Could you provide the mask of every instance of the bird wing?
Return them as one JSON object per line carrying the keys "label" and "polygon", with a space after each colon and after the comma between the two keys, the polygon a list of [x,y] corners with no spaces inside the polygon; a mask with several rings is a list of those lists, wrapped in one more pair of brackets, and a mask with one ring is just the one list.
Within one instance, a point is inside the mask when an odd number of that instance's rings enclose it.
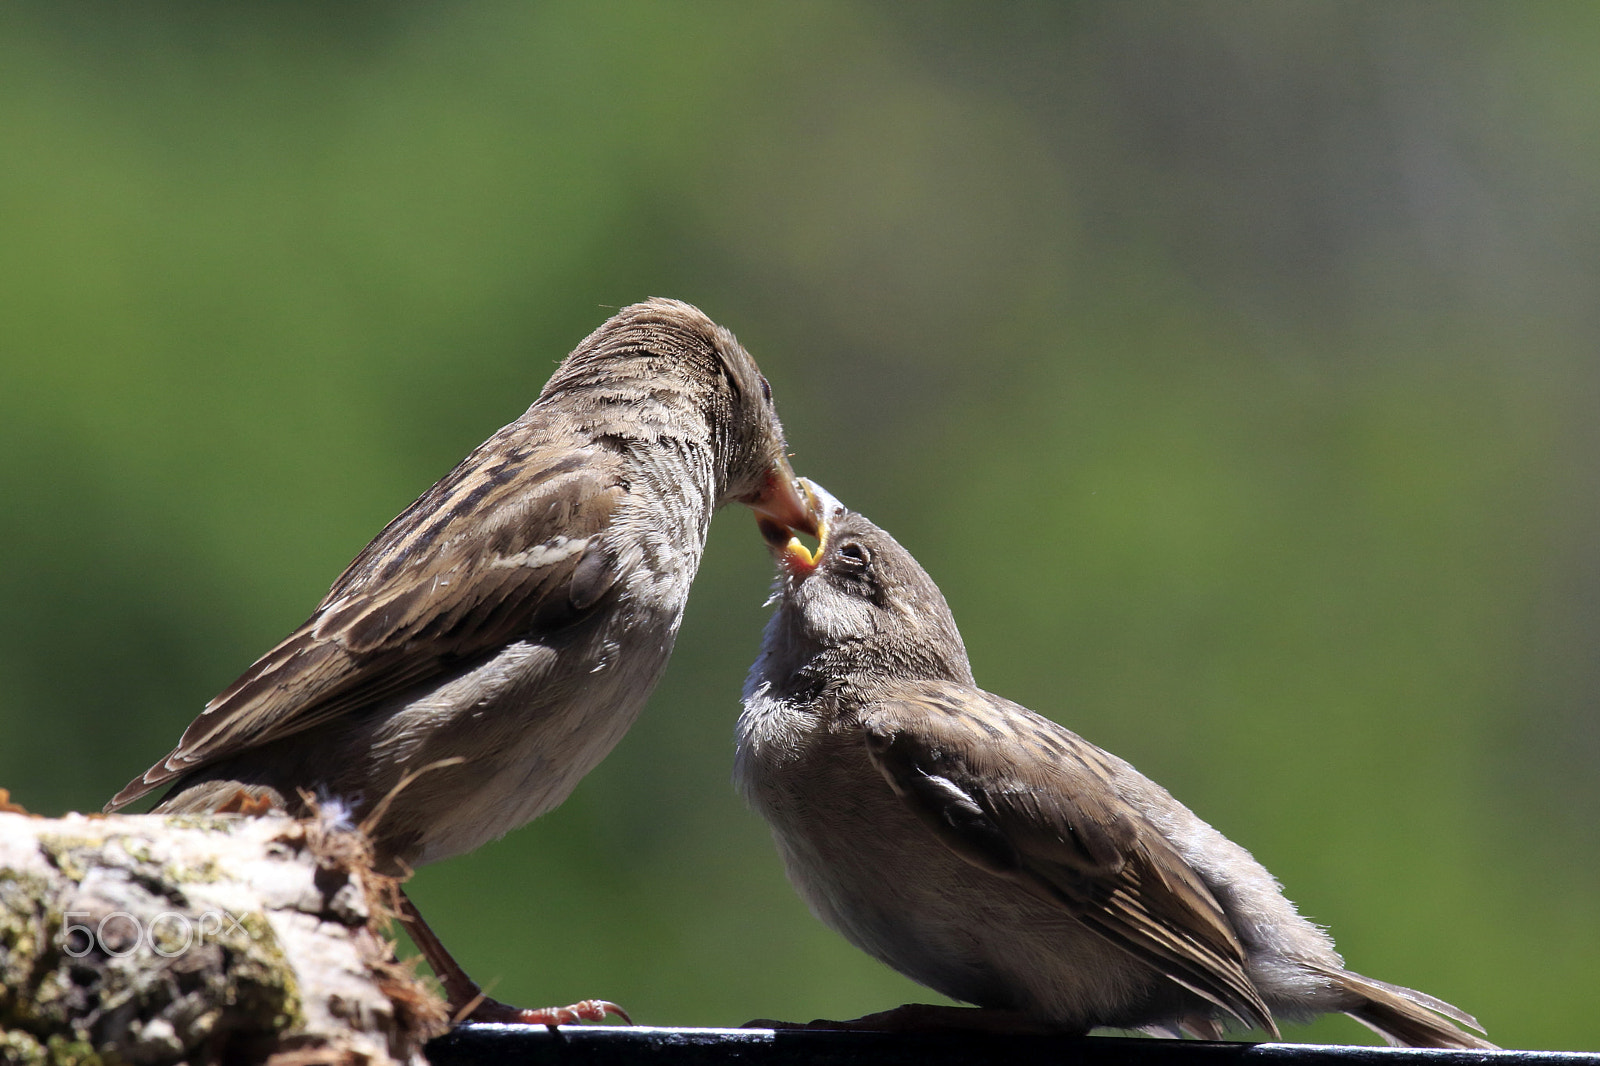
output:
{"label": "bird wing", "polygon": [[1223,909],[1200,877],[1149,818],[1117,797],[1116,778],[1131,771],[1123,763],[1055,723],[1016,704],[970,686],[931,681],[904,687],[868,707],[860,718],[870,759],[898,796],[964,861],[1019,883],[1039,897],[1062,906],[1091,929],[1246,1024],[1277,1033],[1271,1014],[1244,970],[1244,952]]}
{"label": "bird wing", "polygon": [[206,705],[171,753],[118,793],[106,807],[112,811],[195,768],[283,738],[378,702],[487,655],[518,639],[568,626],[593,613],[615,583],[621,562],[600,542],[626,489],[616,452],[599,445],[539,443],[527,422],[537,411],[497,433],[385,528],[348,567],[310,618]]}

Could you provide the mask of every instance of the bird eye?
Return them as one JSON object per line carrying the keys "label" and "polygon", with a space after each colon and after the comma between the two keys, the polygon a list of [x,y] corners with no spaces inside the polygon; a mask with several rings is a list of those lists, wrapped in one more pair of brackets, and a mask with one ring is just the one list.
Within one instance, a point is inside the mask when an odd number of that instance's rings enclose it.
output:
{"label": "bird eye", "polygon": [[759,378],[761,387],[765,400],[769,405],[772,401],[772,392],[769,383],[763,374]]}
{"label": "bird eye", "polygon": [[864,567],[870,559],[870,555],[864,547],[851,541],[840,546],[835,551],[836,556],[842,561],[856,568]]}

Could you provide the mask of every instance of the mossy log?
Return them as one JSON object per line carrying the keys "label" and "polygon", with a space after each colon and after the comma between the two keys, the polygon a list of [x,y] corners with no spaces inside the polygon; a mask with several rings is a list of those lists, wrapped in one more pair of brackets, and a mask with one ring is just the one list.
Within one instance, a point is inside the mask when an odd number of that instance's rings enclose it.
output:
{"label": "mossy log", "polygon": [[48,819],[0,811],[0,1062],[109,1064],[264,1063],[279,1065],[422,1063],[421,1043],[447,1028],[443,1002],[407,966],[396,962],[387,932],[396,882],[373,872],[364,836],[327,818],[302,822],[281,815],[185,817],[72,815]]}

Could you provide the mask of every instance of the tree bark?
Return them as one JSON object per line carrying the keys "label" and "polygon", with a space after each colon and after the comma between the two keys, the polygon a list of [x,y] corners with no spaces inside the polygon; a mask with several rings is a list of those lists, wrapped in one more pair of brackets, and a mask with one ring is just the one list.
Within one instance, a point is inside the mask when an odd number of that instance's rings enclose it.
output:
{"label": "tree bark", "polygon": [[26,1063],[112,1061],[136,1065],[256,1062],[278,1065],[423,1063],[422,1042],[448,1027],[442,999],[398,961],[386,931],[398,882],[374,872],[365,837],[328,814],[303,823],[279,814],[192,817],[71,815],[51,820],[9,812],[0,791],[0,1061]]}

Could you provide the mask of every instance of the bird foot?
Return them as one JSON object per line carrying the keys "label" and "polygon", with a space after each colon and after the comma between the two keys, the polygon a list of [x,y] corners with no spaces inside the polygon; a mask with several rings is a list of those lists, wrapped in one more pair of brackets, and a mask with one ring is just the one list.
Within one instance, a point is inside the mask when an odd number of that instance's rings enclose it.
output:
{"label": "bird foot", "polygon": [[401,892],[399,914],[410,936],[427,961],[444,988],[454,1022],[510,1023],[554,1027],[583,1021],[602,1022],[610,1014],[615,1014],[631,1025],[631,1018],[620,1006],[605,1000],[590,999],[562,1007],[527,1009],[514,1007],[487,996],[450,955],[408,896]]}
{"label": "bird foot", "polygon": [[631,1026],[631,1017],[619,1006],[606,1000],[588,999],[566,1006],[535,1009],[517,1008],[480,994],[456,1014],[455,1021],[543,1025],[553,1028],[582,1021],[601,1022],[613,1013]]}
{"label": "bird foot", "polygon": [[1072,1035],[1082,1035],[1082,1030],[1072,1029],[1039,1020],[1016,1011],[923,1004],[908,1004],[847,1021],[819,1019],[806,1024],[769,1020],[757,1020],[746,1023],[744,1027],[795,1030],[826,1030],[916,1032],[963,1031],[973,1032]]}

